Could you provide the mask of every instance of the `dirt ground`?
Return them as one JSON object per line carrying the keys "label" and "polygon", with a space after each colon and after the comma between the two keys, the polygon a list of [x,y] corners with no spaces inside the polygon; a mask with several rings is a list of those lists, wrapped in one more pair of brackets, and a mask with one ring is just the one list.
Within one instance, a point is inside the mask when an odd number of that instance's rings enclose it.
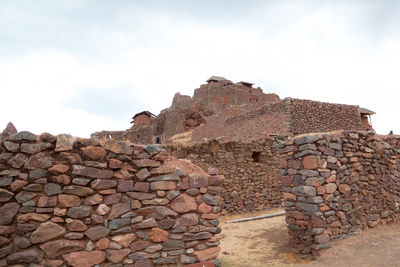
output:
{"label": "dirt ground", "polygon": [[[243,267],[280,266],[311,267],[324,266],[341,267],[400,266],[400,222],[389,226],[381,226],[358,234],[345,240],[336,242],[332,248],[325,250],[317,260],[310,262],[305,261],[291,253],[287,245],[288,241],[287,229],[284,216],[282,216],[247,222],[226,224],[224,221],[239,218],[260,215],[260,213],[255,214],[250,214],[225,217],[221,219],[221,252],[218,258],[222,260],[222,267]],[[262,213],[265,214],[281,211],[280,209]]]}

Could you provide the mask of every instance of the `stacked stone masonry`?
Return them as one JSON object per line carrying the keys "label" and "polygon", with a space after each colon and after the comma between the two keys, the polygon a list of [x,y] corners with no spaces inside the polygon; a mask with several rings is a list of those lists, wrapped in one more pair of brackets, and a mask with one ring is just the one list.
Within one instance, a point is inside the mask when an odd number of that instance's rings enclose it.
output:
{"label": "stacked stone masonry", "polygon": [[333,241],[345,238],[354,234],[358,231],[395,222],[400,218],[400,151],[382,140],[382,138],[369,132],[353,131],[342,131],[337,133],[314,134],[296,137],[278,145],[278,149],[281,154],[281,171],[287,223],[289,230],[290,243],[299,253],[318,255],[320,250],[331,247]]}
{"label": "stacked stone masonry", "polygon": [[220,193],[223,200],[222,208],[224,213],[241,213],[258,210],[263,210],[280,206],[283,202],[278,158],[274,149],[274,145],[283,138],[270,136],[259,139],[244,142],[235,140],[225,141],[215,140],[199,143],[168,145],[164,146],[173,156],[190,160],[195,164],[206,170],[210,167],[214,167],[218,168],[223,179],[223,191]]}
{"label": "stacked stone masonry", "polygon": [[38,136],[28,132],[8,133],[0,137],[0,266],[122,266],[176,266],[213,261],[219,253],[219,238],[215,235],[220,232],[218,217],[220,212],[221,179],[216,169],[210,169],[210,175],[188,161],[174,159],[158,145],[141,146],[121,141],[109,141],[90,139],[75,139],[68,135],[53,136],[48,134]]}

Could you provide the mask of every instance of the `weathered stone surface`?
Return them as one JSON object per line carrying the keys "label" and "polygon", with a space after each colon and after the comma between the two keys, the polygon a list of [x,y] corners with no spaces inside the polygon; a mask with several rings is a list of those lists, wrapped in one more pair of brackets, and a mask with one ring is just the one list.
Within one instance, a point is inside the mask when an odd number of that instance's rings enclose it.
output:
{"label": "weathered stone surface", "polygon": [[105,237],[109,234],[111,230],[103,226],[96,226],[88,229],[85,233],[85,234],[90,240],[95,241],[100,240],[100,239]]}
{"label": "weathered stone surface", "polygon": [[9,191],[1,188],[0,189],[0,202],[5,202],[11,199],[14,195],[15,194]]}
{"label": "weathered stone surface", "polygon": [[22,167],[28,159],[24,154],[19,153],[19,154],[16,155],[10,158],[7,162],[8,164],[12,166],[12,167],[17,169]]}
{"label": "weathered stone surface", "polygon": [[85,187],[76,185],[73,185],[69,186],[65,186],[63,190],[64,193],[69,194],[80,196],[82,197],[91,195],[93,193],[93,189],[89,188],[90,187]]}
{"label": "weathered stone surface", "polygon": [[203,250],[197,251],[193,253],[199,262],[203,262],[209,260],[217,258],[218,255],[220,251],[220,247],[214,247]]}
{"label": "weathered stone surface", "polygon": [[179,218],[178,219],[179,224],[184,227],[187,226],[193,226],[198,224],[199,220],[198,215],[194,213],[188,213],[190,214],[185,214],[183,215]]}
{"label": "weathered stone surface", "polygon": [[310,212],[314,212],[318,210],[318,206],[315,204],[302,203],[298,202],[297,204],[296,202],[296,208],[300,211]]}
{"label": "weathered stone surface", "polygon": [[163,250],[168,251],[182,249],[186,248],[185,247],[185,242],[184,242],[180,240],[171,240],[167,241],[162,244],[163,246]]}
{"label": "weathered stone surface", "polygon": [[90,267],[101,263],[106,260],[105,259],[105,252],[103,251],[94,251],[86,252],[88,251],[84,251],[80,252],[73,252],[62,256],[65,261],[70,265],[74,267]]}
{"label": "weathered stone surface", "polygon": [[73,207],[77,207],[81,205],[81,200],[78,196],[74,195],[59,194],[58,197],[58,202],[61,208],[62,207],[68,207],[66,208]]}
{"label": "weathered stone surface", "polygon": [[111,209],[111,208],[104,204],[101,204],[97,207],[96,212],[101,215],[106,215]]}
{"label": "weathered stone surface", "polygon": [[67,218],[66,221],[68,230],[70,231],[74,231],[81,232],[86,231],[88,229],[87,225],[85,225],[82,221],[78,220],[74,220],[74,219]]}
{"label": "weathered stone surface", "polygon": [[92,178],[107,179],[111,178],[113,176],[113,172],[110,170],[104,170],[96,168],[83,166],[81,165],[73,165],[73,169],[72,174],[77,175],[79,175]]}
{"label": "weathered stone surface", "polygon": [[51,197],[41,197],[39,198],[37,203],[37,207],[55,207],[57,204],[57,197],[55,196]]}
{"label": "weathered stone surface", "polygon": [[124,248],[126,249],[112,250],[107,250],[106,253],[106,258],[113,263],[118,263],[120,262],[131,252],[130,249]]}
{"label": "weathered stone surface", "polygon": [[27,186],[23,187],[24,190],[29,191],[35,192],[39,192],[43,191],[43,185],[39,184],[28,184]]}
{"label": "weathered stone surface", "polygon": [[148,235],[151,241],[156,242],[164,242],[168,241],[168,232],[166,231],[156,227],[157,228],[152,228],[148,233]]}
{"label": "weathered stone surface", "polygon": [[315,187],[309,186],[295,186],[297,187],[293,187],[292,192],[294,195],[308,197],[316,196],[316,191]]}
{"label": "weathered stone surface", "polygon": [[211,233],[207,232],[202,232],[194,234],[190,233],[184,233],[183,235],[183,239],[186,241],[198,240],[209,239],[213,236]]}
{"label": "weathered stone surface", "polygon": [[64,164],[57,164],[48,169],[50,172],[55,173],[64,173],[68,171],[69,170],[69,166]]}
{"label": "weathered stone surface", "polygon": [[31,246],[31,243],[29,239],[25,237],[17,236],[14,239],[14,243],[15,247],[23,249],[27,248]]}
{"label": "weathered stone surface", "polygon": [[114,180],[110,180],[96,179],[91,182],[91,187],[97,190],[100,190],[114,188],[117,184],[118,182]]}
{"label": "weathered stone surface", "polygon": [[50,215],[44,214],[30,213],[26,213],[28,214],[18,215],[18,222],[23,222],[34,221],[43,222],[47,221],[50,217]]}
{"label": "weathered stone surface", "polygon": [[89,206],[81,206],[77,207],[72,207],[68,209],[67,216],[72,217],[70,218],[81,219],[89,216],[92,211],[92,208]]}
{"label": "weathered stone surface", "polygon": [[61,134],[56,136],[56,146],[55,150],[59,152],[63,151],[67,151],[72,150],[75,139],[74,137],[68,134]]}
{"label": "weathered stone surface", "polygon": [[40,224],[38,228],[34,231],[30,237],[31,243],[35,244],[42,243],[49,240],[54,239],[61,236],[65,234],[66,232],[65,228],[64,228],[57,224],[52,222],[45,222],[41,224]]}
{"label": "weathered stone surface", "polygon": [[331,194],[336,191],[337,187],[338,186],[334,183],[329,183],[325,185],[325,191],[326,193]]}
{"label": "weathered stone surface", "polygon": [[11,152],[17,152],[19,148],[20,145],[16,143],[7,141],[3,142],[4,145],[7,150]]}
{"label": "weathered stone surface", "polygon": [[29,154],[35,154],[43,150],[45,150],[50,148],[53,146],[49,143],[32,144],[22,143],[20,149],[21,147],[21,152]]}
{"label": "weathered stone surface", "polygon": [[10,202],[12,203],[7,203],[0,206],[0,225],[6,225],[11,224],[20,207],[20,205],[14,202]]}
{"label": "weathered stone surface", "polygon": [[118,219],[110,220],[108,224],[108,228],[112,230],[120,229],[121,228],[125,226],[130,225],[131,219],[129,218],[122,218]]}
{"label": "weathered stone surface", "polygon": [[103,200],[103,199],[102,195],[98,194],[93,194],[95,195],[88,196],[85,200],[85,205],[96,205],[102,202]]}
{"label": "weathered stone surface", "polygon": [[136,177],[137,177],[139,181],[143,181],[148,177],[150,176],[150,172],[146,169],[144,169],[140,170],[140,171],[136,173]]}
{"label": "weathered stone surface", "polygon": [[160,217],[174,216],[174,217],[178,215],[179,214],[169,208],[164,206],[146,206],[148,207],[141,208],[138,210],[137,211],[138,214],[143,215],[147,215],[155,213],[159,215],[160,215]]}
{"label": "weathered stone surface", "polygon": [[112,205],[111,210],[108,217],[109,220],[117,218],[123,214],[129,211],[130,209],[130,203],[119,203]]}
{"label": "weathered stone surface", "polygon": [[176,182],[172,181],[155,181],[157,182],[152,182],[150,185],[151,190],[172,190],[176,189]]}
{"label": "weathered stone surface", "polygon": [[10,135],[8,139],[11,141],[39,141],[39,137],[36,135],[30,132],[26,131],[23,131]]}
{"label": "weathered stone surface", "polygon": [[13,181],[10,185],[11,190],[14,192],[18,190],[28,184],[28,182],[26,181],[20,180],[17,180]]}
{"label": "weathered stone surface", "polygon": [[303,158],[303,167],[306,169],[317,169],[318,167],[318,160],[316,156],[312,155],[308,155]]}
{"label": "weathered stone surface", "polygon": [[15,127],[12,122],[9,122],[6,127],[3,131],[0,137],[3,136],[3,137],[7,137],[11,135],[13,135],[17,133],[17,129]]}
{"label": "weathered stone surface", "polygon": [[197,204],[196,200],[192,197],[188,195],[184,194],[181,194],[181,195],[177,197],[173,200],[171,204],[171,208],[175,211],[179,213],[185,213],[191,211],[196,211],[197,209]]}
{"label": "weathered stone surface", "polygon": [[134,185],[133,187],[134,183],[132,180],[123,180],[118,183],[117,191],[120,192],[126,192],[133,191]]}
{"label": "weathered stone surface", "polygon": [[129,247],[132,242],[136,239],[136,237],[134,233],[128,233],[130,234],[117,235],[112,237],[112,240],[116,242],[122,246],[125,247]]}
{"label": "weathered stone surface", "polygon": [[122,141],[108,141],[104,146],[105,149],[110,151],[116,154],[128,154],[128,155],[132,154],[133,150],[131,146],[128,142]]}
{"label": "weathered stone surface", "polygon": [[48,257],[53,258],[72,252],[82,250],[84,250],[86,246],[86,241],[84,240],[77,240],[59,239],[61,240],[50,241],[40,245],[40,248],[45,252]]}
{"label": "weathered stone surface", "polygon": [[161,164],[157,161],[148,159],[143,159],[139,160],[134,160],[133,163],[139,168],[155,167],[159,167],[160,165]]}
{"label": "weathered stone surface", "polygon": [[106,151],[103,147],[89,146],[88,147],[84,147],[80,149],[85,156],[92,160],[98,160],[102,159],[106,155]]}
{"label": "weathered stone surface", "polygon": [[218,197],[210,195],[211,194],[204,194],[202,197],[203,201],[207,204],[211,206],[219,206],[221,204],[221,200]]}
{"label": "weathered stone surface", "polygon": [[147,193],[128,192],[127,191],[127,195],[132,198],[140,200],[151,199],[157,198],[155,194]]}
{"label": "weathered stone surface", "polygon": [[29,172],[29,178],[32,179],[38,179],[44,177],[46,177],[47,173],[47,171],[43,169],[34,169]]}
{"label": "weathered stone surface", "polygon": [[134,225],[135,228],[139,229],[143,229],[148,228],[157,227],[157,224],[154,218],[149,218],[151,219],[147,219],[139,223]]}
{"label": "weathered stone surface", "polygon": [[39,254],[37,250],[37,249],[32,248],[34,249],[24,250],[26,251],[17,252],[8,256],[6,260],[9,265],[15,264],[26,263],[38,263],[39,261]]}

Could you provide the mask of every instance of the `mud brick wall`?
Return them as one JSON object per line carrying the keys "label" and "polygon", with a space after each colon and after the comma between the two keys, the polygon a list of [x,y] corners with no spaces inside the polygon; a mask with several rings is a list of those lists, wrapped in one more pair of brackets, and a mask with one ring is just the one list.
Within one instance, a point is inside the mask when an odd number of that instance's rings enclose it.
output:
{"label": "mud brick wall", "polygon": [[221,178],[217,175],[210,175],[188,161],[174,159],[158,145],[138,146],[127,142],[89,139],[75,139],[68,135],[52,136],[46,133],[38,136],[28,132],[15,133],[10,135],[5,130],[6,136],[0,136],[0,266],[29,266],[108,266],[179,266],[198,262],[213,261],[220,251],[217,235],[220,231],[218,218],[221,200],[218,195],[221,190]]}
{"label": "mud brick wall", "polygon": [[358,106],[327,103],[309,100],[293,99],[288,99],[290,114],[290,123],[291,133],[295,135],[307,133],[312,133],[325,132],[337,130],[362,130],[361,119]]}
{"label": "mud brick wall", "polygon": [[300,253],[319,255],[319,250],[331,247],[333,241],[345,238],[361,230],[391,223],[399,219],[400,183],[400,151],[381,140],[382,138],[371,133],[358,131],[344,131],[334,134],[315,134],[295,137],[279,145],[281,156],[283,195],[285,199],[286,220],[288,224],[290,241],[291,245]]}
{"label": "mud brick wall", "polygon": [[225,141],[213,140],[201,143],[168,145],[164,147],[175,157],[188,159],[205,170],[211,167],[217,167],[223,179],[223,190],[220,194],[224,201],[222,208],[227,213],[242,213],[257,210],[263,210],[282,205],[282,194],[278,158],[275,156],[273,147],[275,143],[283,138],[277,137],[265,137],[247,142],[235,141]]}

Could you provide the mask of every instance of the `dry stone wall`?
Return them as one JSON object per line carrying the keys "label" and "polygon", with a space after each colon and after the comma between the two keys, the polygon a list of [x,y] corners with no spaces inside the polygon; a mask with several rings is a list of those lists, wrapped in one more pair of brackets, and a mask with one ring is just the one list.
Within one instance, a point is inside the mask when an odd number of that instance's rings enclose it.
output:
{"label": "dry stone wall", "polygon": [[174,159],[158,145],[140,146],[121,141],[109,141],[90,139],[76,139],[68,135],[53,136],[46,133],[38,136],[28,132],[15,133],[6,131],[0,137],[0,266],[137,266],[177,266],[212,261],[216,258],[220,250],[217,235],[220,231],[218,219],[221,201],[218,195],[221,190],[222,181],[214,169],[210,175],[188,161]]}
{"label": "dry stone wall", "polygon": [[275,154],[273,147],[277,140],[283,140],[279,137],[266,137],[246,142],[232,140],[228,141],[210,140],[202,143],[182,144],[169,145],[164,147],[175,157],[188,159],[205,170],[214,167],[218,168],[223,180],[223,190],[220,194],[224,201],[222,208],[227,213],[240,213],[258,210],[262,210],[280,206],[282,202],[282,194],[278,158]]}
{"label": "dry stone wall", "polygon": [[331,247],[333,241],[345,238],[354,234],[358,231],[394,222],[399,219],[400,185],[400,151],[386,143],[380,137],[368,132],[354,131],[344,131],[337,133],[315,134],[296,137],[278,145],[281,158],[283,193],[285,200],[286,220],[288,224],[291,245],[300,253],[318,255],[320,250]]}

